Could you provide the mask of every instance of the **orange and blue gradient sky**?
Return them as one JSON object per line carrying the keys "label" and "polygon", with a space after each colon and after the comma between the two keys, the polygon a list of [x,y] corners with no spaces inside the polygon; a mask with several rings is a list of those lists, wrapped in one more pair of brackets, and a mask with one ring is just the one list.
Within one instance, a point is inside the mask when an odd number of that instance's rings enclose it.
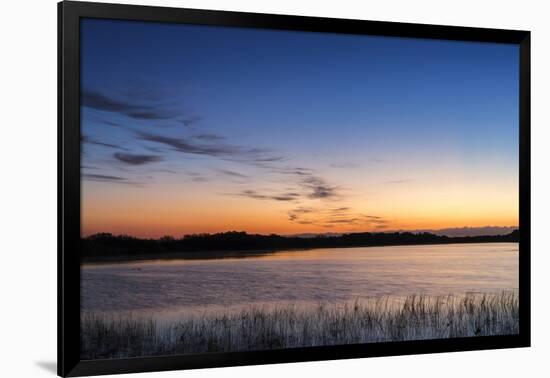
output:
{"label": "orange and blue gradient sky", "polygon": [[236,230],[258,233],[342,232],[435,229],[459,227],[514,226],[518,224],[518,51],[515,45],[361,36],[87,19],[81,21],[82,235],[104,232],[145,237]]}

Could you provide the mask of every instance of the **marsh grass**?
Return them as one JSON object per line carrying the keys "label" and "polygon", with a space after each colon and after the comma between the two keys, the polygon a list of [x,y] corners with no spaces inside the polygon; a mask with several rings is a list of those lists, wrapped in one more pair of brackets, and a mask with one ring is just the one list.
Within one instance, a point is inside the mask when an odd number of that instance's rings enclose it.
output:
{"label": "marsh grass", "polygon": [[233,313],[214,313],[200,317],[194,316],[168,324],[162,324],[150,319],[84,313],[81,318],[81,358],[86,359],[114,358],[211,352],[228,352],[376,342],[514,334],[519,332],[519,300],[516,292],[504,292],[497,294],[469,294],[461,296],[412,296],[399,300],[380,298],[358,300],[338,306],[334,305],[319,304],[316,308],[306,309],[293,306],[272,308],[252,307]]}

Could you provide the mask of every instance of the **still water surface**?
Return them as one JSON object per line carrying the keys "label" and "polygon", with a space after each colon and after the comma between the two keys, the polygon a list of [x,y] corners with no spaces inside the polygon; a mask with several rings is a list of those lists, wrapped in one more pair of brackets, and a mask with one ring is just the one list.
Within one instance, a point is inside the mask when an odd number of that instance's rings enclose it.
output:
{"label": "still water surface", "polygon": [[213,311],[237,310],[251,305],[272,306],[294,304],[300,306],[317,305],[321,302],[335,304],[362,298],[386,296],[399,297],[415,294],[441,295],[474,292],[497,292],[518,289],[518,243],[494,243],[490,244],[469,244],[315,249],[304,251],[284,251],[250,257],[201,260],[156,260],[100,264],[84,264],[81,268],[81,310],[111,313],[126,313],[151,315],[160,319]]}

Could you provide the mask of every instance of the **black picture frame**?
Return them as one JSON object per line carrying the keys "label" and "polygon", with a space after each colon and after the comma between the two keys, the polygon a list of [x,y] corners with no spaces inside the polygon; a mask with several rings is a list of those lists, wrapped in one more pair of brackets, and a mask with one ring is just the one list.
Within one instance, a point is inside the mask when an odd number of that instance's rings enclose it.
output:
{"label": "black picture frame", "polygon": [[[521,347],[530,347],[530,74],[530,31],[524,31],[339,19],[158,7],[64,1],[58,4],[58,375],[63,376],[75,376],[203,368],[305,361],[328,360],[383,356]],[[228,353],[218,353],[103,360],[80,360],[80,259],[79,255],[80,231],[80,144],[79,109],[79,20],[83,17],[180,23],[323,32],[502,43],[518,45],[520,50],[519,105],[519,183],[520,225],[519,266],[520,333],[516,335],[492,336],[350,345]]]}

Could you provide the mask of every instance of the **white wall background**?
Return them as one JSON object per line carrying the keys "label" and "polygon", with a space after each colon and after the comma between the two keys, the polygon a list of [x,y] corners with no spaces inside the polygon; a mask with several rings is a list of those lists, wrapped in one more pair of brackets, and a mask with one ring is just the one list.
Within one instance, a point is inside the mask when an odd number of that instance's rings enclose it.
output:
{"label": "white wall background", "polygon": [[[56,355],[56,92],[56,0],[51,0],[2,1],[0,16],[0,76],[1,115],[0,120],[0,252],[1,307],[0,316],[0,377],[42,377],[54,375]],[[194,378],[231,377],[256,378],[357,376],[386,377],[399,376],[428,378],[433,377],[548,377],[550,350],[549,314],[550,264],[550,247],[548,214],[550,209],[550,125],[548,92],[550,81],[550,24],[545,2],[538,0],[462,0],[442,1],[432,0],[338,1],[324,2],[312,0],[230,0],[136,0],[131,3],[197,8],[424,23],[532,30],[532,98],[533,220],[533,285],[532,348],[528,349],[454,353],[427,355],[201,370],[195,371],[140,374],[134,377],[173,377],[184,376]]]}

